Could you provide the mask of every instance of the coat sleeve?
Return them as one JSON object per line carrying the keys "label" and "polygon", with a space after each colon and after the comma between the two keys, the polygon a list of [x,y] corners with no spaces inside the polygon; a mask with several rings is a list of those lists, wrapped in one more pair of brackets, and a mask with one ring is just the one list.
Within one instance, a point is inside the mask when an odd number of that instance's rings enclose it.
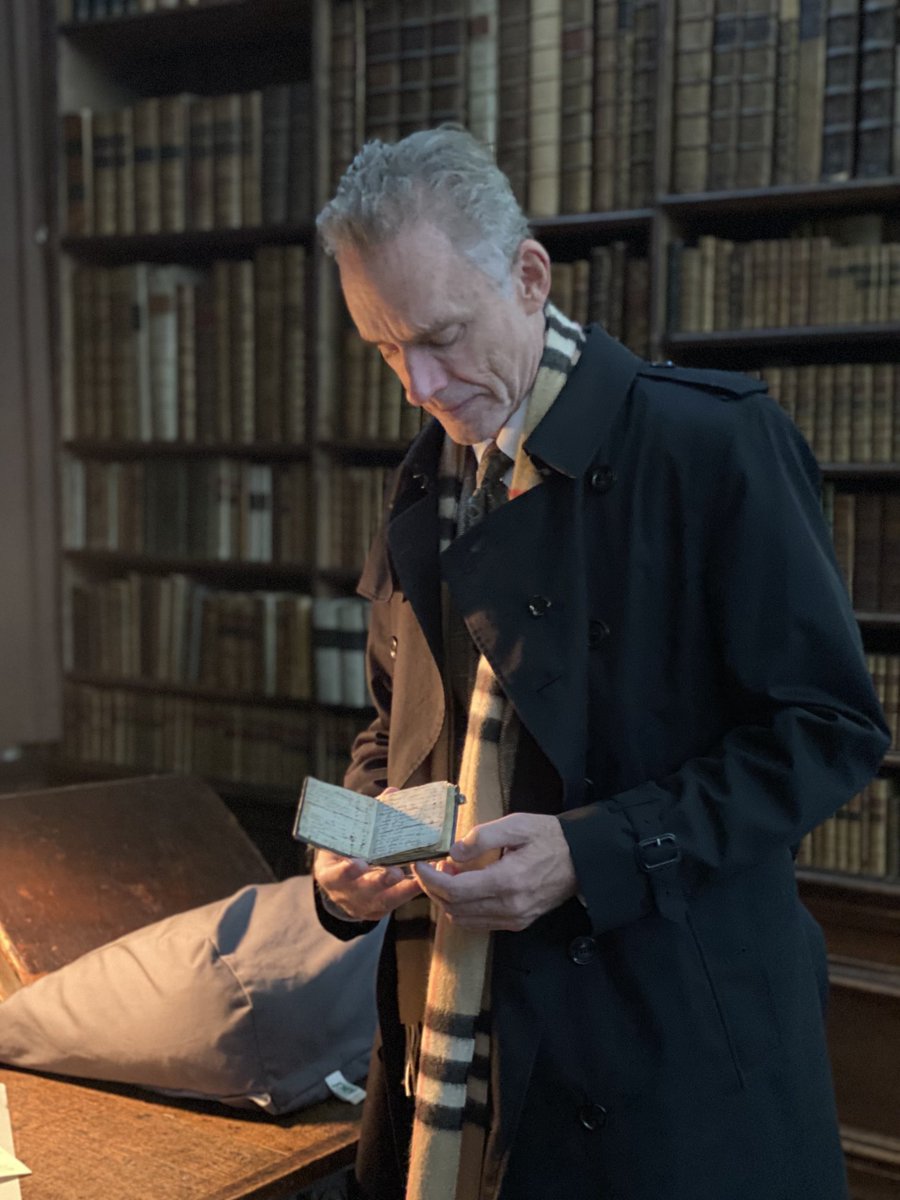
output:
{"label": "coat sleeve", "polygon": [[372,603],[366,653],[367,683],[376,714],[368,726],[357,735],[352,744],[350,763],[344,777],[344,786],[370,796],[376,796],[388,786],[388,752],[393,684],[390,653],[389,602],[377,601]]}
{"label": "coat sleeve", "polygon": [[[388,740],[390,723],[392,676],[390,669],[388,618],[388,602],[376,602],[371,605],[370,627],[367,642],[367,679],[376,714],[370,724],[355,737],[351,750],[351,760],[343,780],[345,786],[366,795],[377,796],[387,785]],[[326,930],[342,940],[348,940],[372,930],[378,922],[358,921],[338,916],[326,902],[317,885],[315,891],[316,911],[320,922]]]}
{"label": "coat sleeve", "polygon": [[707,512],[695,516],[709,526],[706,581],[714,647],[740,715],[717,743],[670,774],[562,814],[562,823],[595,933],[618,927],[656,910],[676,916],[693,893],[707,884],[753,867],[780,849],[783,853],[850,799],[873,776],[890,741],[866,665],[858,629],[821,511],[817,468],[809,448],[781,411],[767,398],[754,397],[733,405],[732,433],[718,458],[708,464]]}

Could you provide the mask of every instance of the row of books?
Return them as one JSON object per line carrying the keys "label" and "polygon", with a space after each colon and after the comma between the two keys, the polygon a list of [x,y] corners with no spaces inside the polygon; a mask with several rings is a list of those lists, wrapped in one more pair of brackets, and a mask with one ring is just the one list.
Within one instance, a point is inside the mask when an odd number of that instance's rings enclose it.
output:
{"label": "row of books", "polygon": [[[337,0],[332,6],[329,134],[333,182],[366,136],[393,139],[447,120],[461,122],[492,146],[526,209],[536,216],[640,207],[654,198],[661,32],[659,0],[444,0],[433,6],[414,0]],[[679,0],[676,10],[672,97],[673,128],[672,191],[697,192],[888,175],[900,169],[900,127],[894,101],[897,84],[896,21],[893,0]],[[137,231],[258,224],[260,220],[305,219],[310,215],[311,94],[306,80],[289,97],[272,99],[269,120],[259,99],[167,97],[138,102],[130,119],[98,113],[100,129],[86,132],[70,113],[64,138],[73,158],[67,176],[71,233],[130,232],[131,211]],[[81,20],[122,11],[135,0],[67,0]],[[131,164],[133,184],[119,175]],[[195,103],[211,111],[193,117]],[[111,174],[111,185],[93,176]],[[266,195],[274,214],[265,217]]]}
{"label": "row of books", "polygon": [[385,361],[377,347],[364,343],[354,329],[345,328],[340,332],[341,352],[339,358],[339,386],[333,403],[319,405],[319,432],[321,437],[349,442],[382,441],[409,442],[421,428],[424,411],[407,403],[398,377]]}
{"label": "row of books", "polygon": [[362,723],[359,717],[316,711],[285,710],[113,687],[68,683],[64,689],[65,723],[63,750],[66,760],[91,766],[99,764],[142,771],[192,774],[211,779],[297,789],[307,773],[326,779],[340,779],[349,758],[349,748]]}
{"label": "row of books", "polygon": [[121,681],[149,681],[248,696],[279,697],[362,708],[368,705],[364,658],[369,606],[356,597],[333,598],[264,590],[248,592],[214,589],[180,572],[160,578],[132,572],[120,578],[95,581],[72,578],[65,592],[64,657],[66,671],[87,675],[100,675]]}
{"label": "row of books", "polygon": [[249,92],[210,96],[183,94],[142,98],[130,107],[105,112],[85,107],[61,115],[63,231],[69,236],[122,235],[247,227],[310,220],[313,214],[312,95],[309,80]]}
{"label": "row of books", "polygon": [[900,875],[900,790],[896,779],[883,777],[874,780],[838,812],[811,831],[801,843],[797,857],[797,866],[881,879],[897,879]]}
{"label": "row of books", "polygon": [[704,234],[693,247],[676,240],[669,248],[669,327],[674,331],[700,332],[841,324],[862,324],[900,321],[900,242],[840,244],[827,235],[736,242]]}
{"label": "row of books", "polygon": [[787,367],[766,367],[764,375],[772,394],[786,410],[806,438],[820,463],[900,463],[900,363],[867,363],[819,364]]}
{"label": "row of books", "polygon": [[390,468],[346,465],[335,463],[317,475],[316,489],[317,552],[319,565],[326,569],[358,571],[363,563],[383,517],[386,488],[392,472]]}
{"label": "row of books", "polygon": [[101,461],[67,457],[62,464],[63,546],[68,550],[114,551],[170,558],[280,563],[303,567],[311,562],[310,477],[305,463],[262,464],[226,458],[198,459],[166,458],[132,461]]}
{"label": "row of books", "polygon": [[878,696],[884,712],[885,719],[891,734],[891,749],[900,751],[900,655],[883,653],[867,654],[866,660]]}
{"label": "row of books", "polygon": [[900,115],[894,103],[898,77],[896,7],[891,0],[678,0],[675,21],[672,169],[673,192],[702,192],[854,178],[886,177],[900,170]]}
{"label": "row of books", "polygon": [[62,437],[147,441],[222,442],[304,442],[307,430],[306,251],[301,245],[259,247],[251,260],[217,260],[206,270],[141,262],[113,268],[66,264],[63,286],[63,376],[61,392]]}
{"label": "row of books", "polygon": [[860,612],[900,614],[900,491],[848,491],[827,483],[823,489],[824,510],[832,532],[837,560],[845,578],[855,609]]}
{"label": "row of books", "polygon": [[552,268],[551,301],[568,316],[583,325],[595,321],[640,356],[649,353],[650,303],[650,268],[648,258],[624,241],[615,241],[609,244],[592,248],[589,259],[570,262],[554,262]]}
{"label": "row of books", "polygon": [[463,124],[485,143],[492,146],[524,209],[536,216],[642,207],[655,195],[655,138],[660,36],[660,0],[444,0],[430,5],[413,0],[373,0],[362,8],[355,0],[338,0],[332,7],[331,60],[331,179],[333,185],[365,137],[392,141],[413,131],[452,121]]}

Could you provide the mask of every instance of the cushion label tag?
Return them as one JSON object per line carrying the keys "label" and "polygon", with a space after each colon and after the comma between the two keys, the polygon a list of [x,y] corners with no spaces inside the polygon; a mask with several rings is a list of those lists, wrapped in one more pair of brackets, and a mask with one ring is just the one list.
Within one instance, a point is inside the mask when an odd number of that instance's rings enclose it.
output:
{"label": "cushion label tag", "polygon": [[359,1104],[365,1099],[366,1091],[348,1081],[339,1069],[325,1077],[325,1083],[333,1094],[338,1098],[348,1103]]}

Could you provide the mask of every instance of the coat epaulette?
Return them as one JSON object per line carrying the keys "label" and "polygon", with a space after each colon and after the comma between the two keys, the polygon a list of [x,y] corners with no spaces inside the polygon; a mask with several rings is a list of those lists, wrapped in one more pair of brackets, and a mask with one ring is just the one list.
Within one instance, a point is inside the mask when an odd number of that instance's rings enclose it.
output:
{"label": "coat epaulette", "polygon": [[638,377],[662,381],[667,383],[696,388],[719,396],[725,400],[735,400],[753,394],[767,391],[767,384],[762,380],[737,372],[697,368],[686,368],[667,363],[647,363],[638,370]]}

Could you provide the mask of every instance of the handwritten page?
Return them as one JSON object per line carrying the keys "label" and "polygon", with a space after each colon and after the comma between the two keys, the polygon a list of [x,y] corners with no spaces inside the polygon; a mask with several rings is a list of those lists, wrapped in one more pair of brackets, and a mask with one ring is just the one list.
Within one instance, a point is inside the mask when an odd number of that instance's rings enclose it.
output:
{"label": "handwritten page", "polygon": [[372,834],[376,811],[371,799],[348,790],[309,778],[305,784],[303,805],[296,831],[297,836],[351,857],[369,858],[371,852]]}
{"label": "handwritten page", "polygon": [[30,1169],[14,1157],[14,1145],[5,1085],[0,1084],[0,1200],[22,1200],[18,1179],[23,1176],[31,1174]]}
{"label": "handwritten page", "polygon": [[436,845],[439,841],[447,809],[447,783],[421,785],[388,796],[379,801],[371,856],[377,858]]}

